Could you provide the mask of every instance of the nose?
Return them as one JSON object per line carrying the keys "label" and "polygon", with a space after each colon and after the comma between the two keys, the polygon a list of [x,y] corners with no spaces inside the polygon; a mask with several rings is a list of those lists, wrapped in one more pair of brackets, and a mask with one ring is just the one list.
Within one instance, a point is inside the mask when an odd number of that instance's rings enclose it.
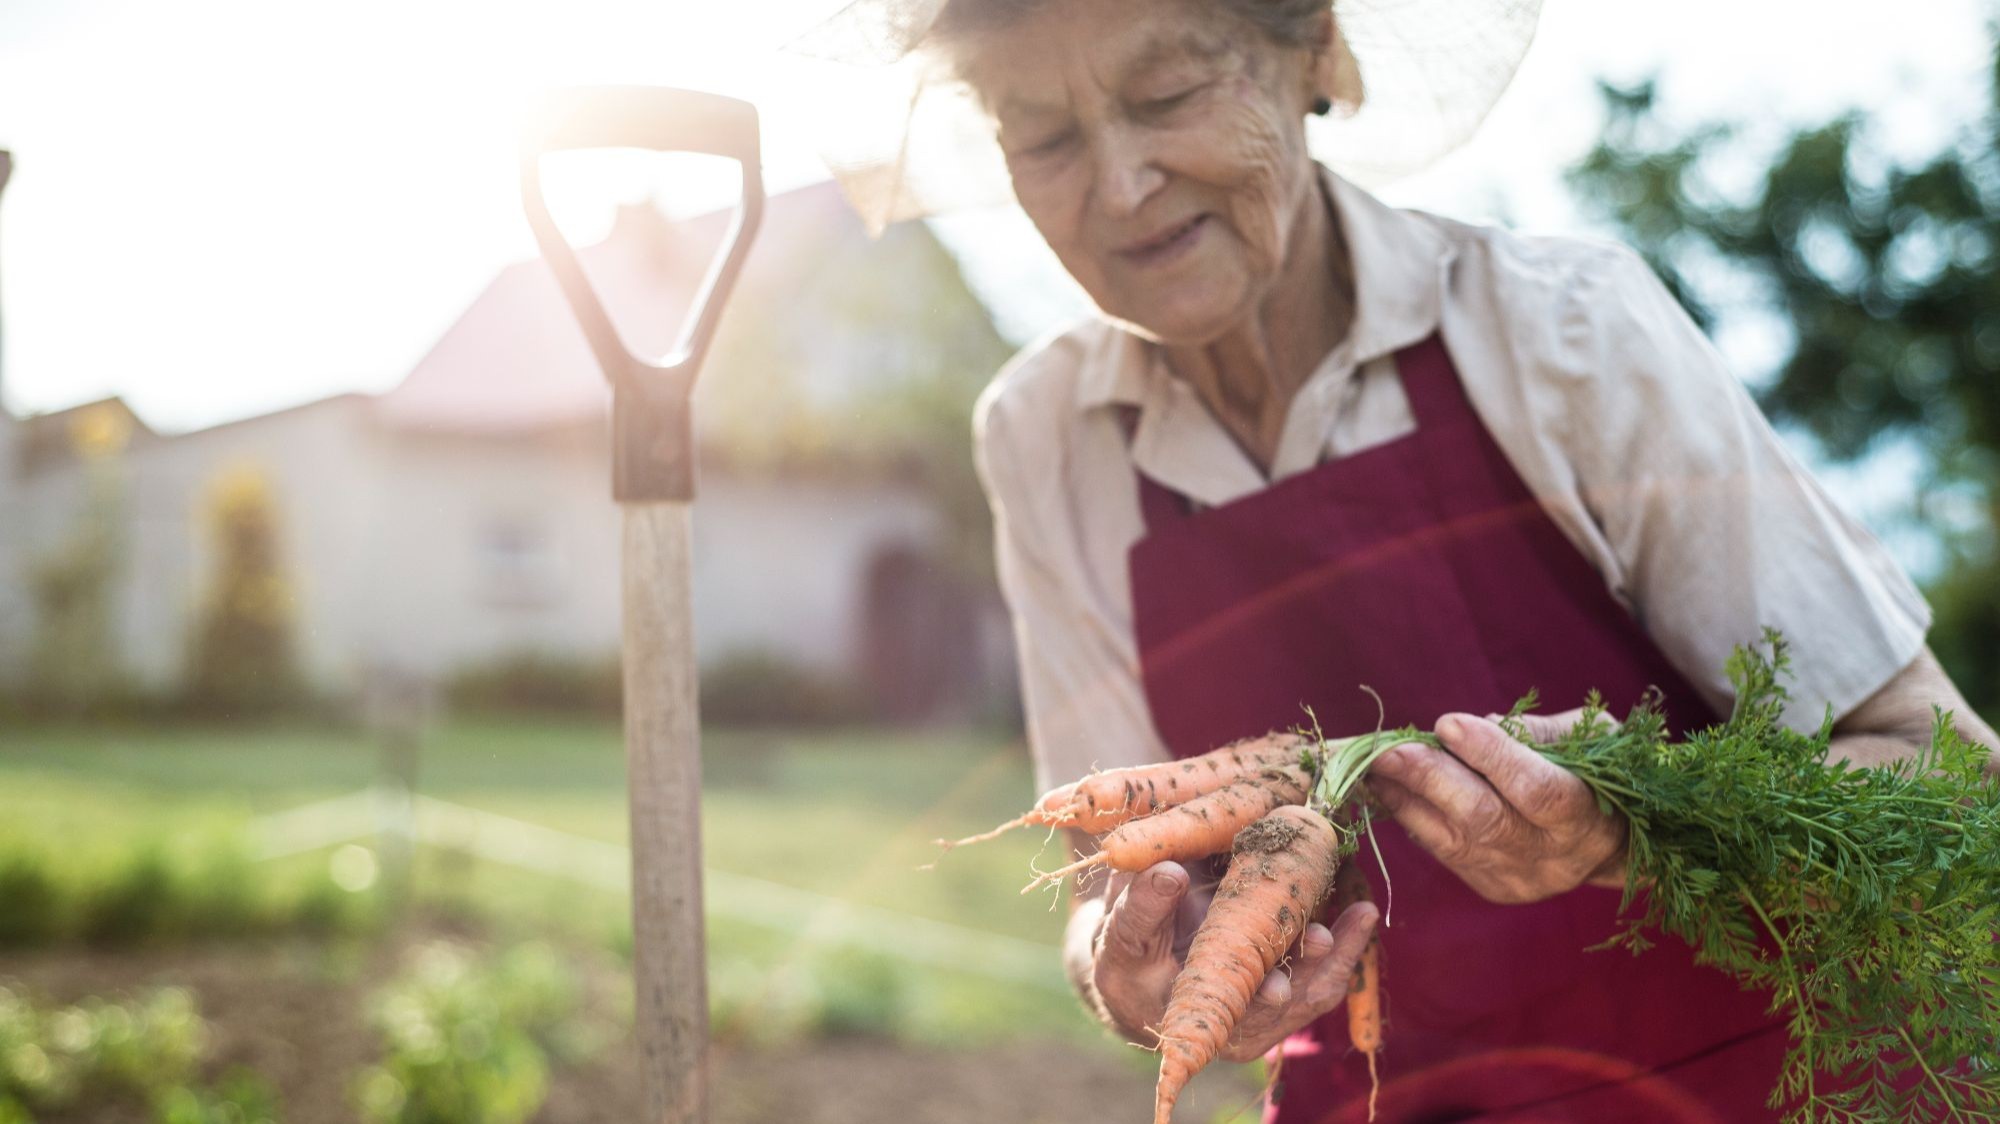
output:
{"label": "nose", "polygon": [[1139,130],[1114,127],[1102,130],[1093,146],[1094,195],[1099,208],[1107,218],[1124,219],[1133,216],[1166,181],[1166,177],[1157,164],[1150,146]]}

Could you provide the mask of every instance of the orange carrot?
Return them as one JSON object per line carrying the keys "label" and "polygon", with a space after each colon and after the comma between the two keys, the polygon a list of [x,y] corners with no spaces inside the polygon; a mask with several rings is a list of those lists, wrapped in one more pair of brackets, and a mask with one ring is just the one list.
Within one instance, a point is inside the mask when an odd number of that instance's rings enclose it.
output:
{"label": "orange carrot", "polygon": [[1041,796],[1032,810],[989,831],[958,840],[935,840],[946,849],[990,839],[1019,826],[1071,827],[1092,834],[1103,834],[1134,818],[1175,806],[1256,774],[1269,767],[1296,764],[1312,740],[1293,732],[1277,732],[1244,740],[1192,758],[1102,771],[1053,789]]}
{"label": "orange carrot", "polygon": [[1227,851],[1238,832],[1282,805],[1304,803],[1311,781],[1305,770],[1295,763],[1267,768],[1253,778],[1242,780],[1152,815],[1128,821],[1100,838],[1096,853],[1057,870],[1042,874],[1021,891],[1025,893],[1076,872],[1104,865],[1119,871],[1139,871],[1161,861],[1191,861]]}
{"label": "orange carrot", "polygon": [[1331,890],[1338,866],[1339,836],[1323,816],[1302,806],[1288,804],[1243,830],[1236,838],[1231,865],[1191,943],[1183,969],[1174,981],[1160,1031],[1161,1068],[1156,1091],[1155,1124],[1169,1124],[1175,1103],[1188,1081],[1223,1049],[1263,980],[1296,942]]}
{"label": "orange carrot", "polygon": [[[1368,1120],[1375,1120],[1379,1080],[1376,1058],[1384,1040],[1379,969],[1379,941],[1372,935],[1356,967],[1345,1001],[1351,1046],[1367,1056],[1371,1083]],[[1350,864],[1341,868],[1336,878],[1336,906],[1343,909],[1350,904],[1371,899],[1368,885],[1358,865]]]}
{"label": "orange carrot", "polygon": [[1368,1113],[1369,1121],[1375,1120],[1380,1086],[1377,1057],[1383,1041],[1383,1024],[1380,999],[1379,940],[1372,935],[1362,953],[1345,1002],[1347,1009],[1351,1045],[1367,1056],[1371,1084]]}
{"label": "orange carrot", "polygon": [[1275,766],[1299,763],[1301,751],[1312,744],[1311,739],[1292,732],[1276,732],[1258,737],[1245,739],[1211,752],[1183,760],[1102,772],[1078,781],[1071,797],[1056,813],[1060,826],[1073,827],[1095,834],[1107,831],[1134,817],[1150,814],[1188,801]]}

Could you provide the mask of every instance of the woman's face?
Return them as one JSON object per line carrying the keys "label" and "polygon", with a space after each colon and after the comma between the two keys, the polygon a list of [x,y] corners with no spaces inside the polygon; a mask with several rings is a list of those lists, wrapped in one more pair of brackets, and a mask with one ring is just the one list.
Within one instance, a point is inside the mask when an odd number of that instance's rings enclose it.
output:
{"label": "woman's face", "polygon": [[1305,148],[1303,118],[1313,96],[1311,50],[1276,44],[1262,33],[1197,0],[1075,0],[1045,5],[1004,29],[978,34],[961,56],[961,70],[995,117],[1018,200],[1064,265],[1104,312],[1170,344],[1202,344],[1213,340],[1252,314],[1277,277],[1299,215],[1313,194],[1313,170]]}

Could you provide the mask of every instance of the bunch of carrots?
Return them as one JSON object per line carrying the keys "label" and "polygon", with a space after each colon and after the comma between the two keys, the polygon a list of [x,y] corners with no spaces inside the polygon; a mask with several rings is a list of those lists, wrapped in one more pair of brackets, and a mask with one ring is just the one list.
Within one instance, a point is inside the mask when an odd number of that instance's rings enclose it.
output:
{"label": "bunch of carrots", "polygon": [[[1367,891],[1359,877],[1342,878],[1342,855],[1353,852],[1356,830],[1339,809],[1371,763],[1390,748],[1425,736],[1403,728],[1332,741],[1290,731],[1248,739],[1191,759],[1100,772],[1046,793],[1031,811],[989,833],[943,844],[948,847],[980,841],[1017,826],[1071,827],[1100,837],[1093,855],[1035,878],[1023,891],[1098,868],[1136,873],[1162,861],[1190,862],[1228,851],[1232,859],[1172,988],[1158,1036],[1162,1067],[1156,1090],[1155,1122],[1166,1124],[1184,1086],[1222,1051],[1263,979],[1279,965],[1336,889],[1357,898]],[[1375,946],[1370,943],[1346,1001],[1351,1042],[1373,1062],[1383,1040]]]}
{"label": "bunch of carrots", "polygon": [[[1792,1048],[1770,1102],[1790,1119],[2000,1118],[2000,940],[2000,781],[1985,771],[1986,749],[1960,740],[1946,715],[1938,714],[1930,748],[1909,762],[1865,769],[1826,760],[1832,721],[1808,735],[1784,725],[1786,652],[1782,637],[1767,632],[1766,647],[1738,649],[1727,668],[1738,698],[1727,722],[1674,741],[1655,705],[1641,704],[1621,723],[1602,723],[1595,700],[1570,735],[1534,748],[1576,774],[1629,828],[1627,918],[1608,944],[1643,951],[1661,930],[1692,945],[1701,960],[1771,994],[1773,1010],[1791,1009]],[[1440,745],[1432,735],[1404,727],[1338,740],[1300,732],[1265,735],[1187,760],[1101,772],[1046,793],[1029,813],[968,843],[1020,826],[1078,829],[1101,837],[1094,855],[1037,878],[1028,888],[1101,867],[1124,872],[1231,852],[1230,866],[1192,942],[1160,1026],[1154,1124],[1167,1124],[1185,1084],[1222,1051],[1265,977],[1280,964],[1329,897],[1366,891],[1349,856],[1368,821],[1356,787],[1374,761],[1397,744]],[[1370,944],[1346,1001],[1351,1044],[1374,1066],[1384,1040],[1375,948]],[[1506,723],[1525,743],[1528,734],[1514,719],[1534,704],[1530,695]]]}

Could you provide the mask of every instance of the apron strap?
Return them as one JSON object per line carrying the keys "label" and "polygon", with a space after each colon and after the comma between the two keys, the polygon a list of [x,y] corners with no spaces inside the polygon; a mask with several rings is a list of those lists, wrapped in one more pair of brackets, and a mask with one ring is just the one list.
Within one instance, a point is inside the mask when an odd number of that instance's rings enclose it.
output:
{"label": "apron strap", "polygon": [[1471,406],[1439,334],[1434,332],[1424,339],[1397,352],[1395,358],[1396,368],[1418,430],[1423,430],[1472,415]]}
{"label": "apron strap", "polygon": [[[1193,505],[1186,497],[1153,479],[1134,463],[1133,470],[1136,481],[1139,504],[1144,524],[1149,533],[1183,520],[1193,513]],[[1139,421],[1139,407],[1121,403],[1117,408],[1119,422],[1129,449]]]}

